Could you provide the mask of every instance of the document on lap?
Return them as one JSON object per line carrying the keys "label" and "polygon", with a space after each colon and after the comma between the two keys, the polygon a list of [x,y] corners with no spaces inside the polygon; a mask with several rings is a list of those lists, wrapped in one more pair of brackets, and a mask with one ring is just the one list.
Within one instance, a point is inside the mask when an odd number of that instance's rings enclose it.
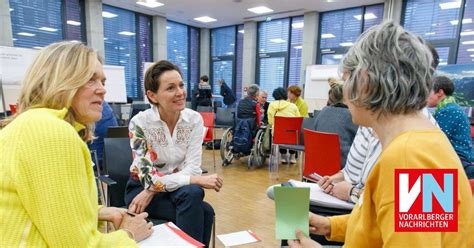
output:
{"label": "document on lap", "polygon": [[152,235],[148,238],[138,243],[139,247],[200,247],[204,247],[204,244],[200,243],[184,232],[171,222],[161,224],[153,227],[154,231]]}
{"label": "document on lap", "polygon": [[326,193],[322,190],[318,184],[314,183],[308,183],[295,180],[290,180],[288,181],[293,187],[304,188],[310,188],[310,203],[311,205],[324,207],[342,209],[353,209],[354,204],[337,198]]}

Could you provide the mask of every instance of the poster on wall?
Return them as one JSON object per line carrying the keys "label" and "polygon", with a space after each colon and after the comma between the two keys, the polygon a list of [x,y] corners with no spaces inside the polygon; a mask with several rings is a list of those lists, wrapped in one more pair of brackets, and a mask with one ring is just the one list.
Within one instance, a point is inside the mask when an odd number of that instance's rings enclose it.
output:
{"label": "poster on wall", "polygon": [[455,86],[455,90],[454,95],[458,104],[464,107],[474,107],[474,64],[457,64],[453,65],[449,65],[439,66],[435,74],[440,75],[446,76],[452,80]]}

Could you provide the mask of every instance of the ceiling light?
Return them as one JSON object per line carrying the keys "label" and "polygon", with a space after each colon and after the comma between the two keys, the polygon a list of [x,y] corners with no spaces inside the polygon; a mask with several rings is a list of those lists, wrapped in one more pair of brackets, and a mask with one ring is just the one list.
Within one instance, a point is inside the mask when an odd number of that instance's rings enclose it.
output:
{"label": "ceiling light", "polygon": [[245,31],[243,30],[239,30],[238,32],[243,34]]}
{"label": "ceiling light", "polygon": [[449,63],[445,62],[440,62],[439,65],[447,65]]}
{"label": "ceiling light", "polygon": [[471,54],[470,57],[474,57],[474,54]]}
{"label": "ceiling light", "polygon": [[79,22],[71,20],[67,20],[67,24],[75,26],[80,26],[81,24],[81,22]]}
{"label": "ceiling light", "polygon": [[464,45],[470,45],[474,44],[474,40],[469,40],[471,41],[465,41],[461,43]]}
{"label": "ceiling light", "polygon": [[132,36],[136,34],[135,33],[127,31],[122,31],[117,34],[128,36]]}
{"label": "ceiling light", "polygon": [[34,46],[33,48],[38,49],[42,49],[43,47],[38,46]]}
{"label": "ceiling light", "polygon": [[158,2],[155,0],[138,0],[136,3],[136,4],[151,8],[154,8],[159,7],[165,5],[162,3]]}
{"label": "ceiling light", "polygon": [[[462,24],[468,24],[472,23],[472,18],[467,18],[462,20]],[[460,22],[457,20],[453,20],[449,22],[452,24],[450,25],[456,25]]]}
{"label": "ceiling light", "polygon": [[474,31],[465,32],[467,31],[463,32],[460,33],[461,36],[465,36],[474,35]]}
{"label": "ceiling light", "polygon": [[295,46],[292,48],[297,49],[302,49],[302,48],[301,44],[300,46]]}
{"label": "ceiling light", "polygon": [[339,45],[345,47],[353,46],[355,44],[351,42],[342,42],[344,43],[340,43]]}
{"label": "ceiling light", "polygon": [[113,18],[118,16],[119,15],[110,12],[104,11],[102,11],[102,16],[105,18]]}
{"label": "ceiling light", "polygon": [[449,9],[460,8],[461,4],[461,1],[455,1],[453,2],[442,3],[440,4],[439,5],[442,10]]}
{"label": "ceiling light", "polygon": [[104,41],[109,39],[106,37],[103,38]]}
{"label": "ceiling light", "polygon": [[200,17],[194,18],[194,20],[205,23],[217,21],[217,20],[208,16],[204,16]]}
{"label": "ceiling light", "polygon": [[11,11],[15,11],[14,10],[13,8],[9,8],[10,13]]}
{"label": "ceiling light", "polygon": [[322,39],[329,38],[335,38],[335,36],[333,34],[329,33],[325,34],[322,34],[321,37]]}
{"label": "ceiling light", "polygon": [[322,49],[321,52],[325,53],[330,52],[331,52],[331,49]]}
{"label": "ceiling light", "polygon": [[427,32],[429,33],[425,33],[425,36],[435,35],[437,33],[433,32]]}
{"label": "ceiling light", "polygon": [[469,52],[474,52],[474,48],[470,48],[466,50]]}
{"label": "ceiling light", "polygon": [[166,29],[171,29],[171,27],[170,26],[166,26]]}
{"label": "ceiling light", "polygon": [[293,23],[292,26],[294,28],[303,28],[304,26],[304,22],[296,22],[298,23]]}
{"label": "ceiling light", "polygon": [[273,12],[274,10],[271,9],[267,7],[263,6],[258,6],[260,7],[256,7],[247,9],[249,11],[257,14],[261,14]]}
{"label": "ceiling light", "polygon": [[41,30],[49,32],[56,32],[58,29],[47,27],[42,27],[38,29]]}
{"label": "ceiling light", "polygon": [[25,36],[31,37],[36,35],[31,33],[25,32],[20,32],[16,34],[20,35]]}
{"label": "ceiling light", "polygon": [[336,59],[342,59],[343,57],[343,55],[339,55],[341,54],[337,55],[333,55],[333,58]]}
{"label": "ceiling light", "polygon": [[[366,20],[375,19],[378,17],[372,13],[366,13],[364,16],[365,21]],[[355,15],[354,18],[360,21],[362,17],[362,15]]]}
{"label": "ceiling light", "polygon": [[277,39],[270,39],[271,42],[278,43],[285,43],[286,41],[280,38],[275,38]]}
{"label": "ceiling light", "polygon": [[80,43],[80,41],[76,40],[70,40],[70,42],[75,43]]}
{"label": "ceiling light", "polygon": [[11,40],[16,41],[19,39],[14,38]]}

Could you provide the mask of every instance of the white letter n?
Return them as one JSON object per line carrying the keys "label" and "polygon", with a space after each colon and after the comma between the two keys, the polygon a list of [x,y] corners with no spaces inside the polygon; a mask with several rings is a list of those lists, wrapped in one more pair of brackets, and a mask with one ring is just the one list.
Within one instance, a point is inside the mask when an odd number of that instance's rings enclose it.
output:
{"label": "white letter n", "polygon": [[422,177],[418,177],[416,181],[411,190],[408,189],[409,185],[409,179],[408,174],[403,173],[399,173],[399,211],[402,212],[408,212],[421,191],[421,187],[420,178]]}

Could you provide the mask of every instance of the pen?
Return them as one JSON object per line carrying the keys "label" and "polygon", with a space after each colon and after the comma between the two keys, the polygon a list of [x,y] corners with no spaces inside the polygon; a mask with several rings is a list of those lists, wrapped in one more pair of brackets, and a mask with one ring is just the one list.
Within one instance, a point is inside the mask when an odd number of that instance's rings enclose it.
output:
{"label": "pen", "polygon": [[[137,214],[133,213],[127,211],[126,213],[130,216],[135,217],[136,215]],[[146,218],[144,219],[148,222],[152,222],[150,219]]]}
{"label": "pen", "polygon": [[[309,176],[314,179],[318,181],[324,178],[320,175],[314,172],[309,175]],[[331,185],[334,186],[334,183],[331,182]]]}

